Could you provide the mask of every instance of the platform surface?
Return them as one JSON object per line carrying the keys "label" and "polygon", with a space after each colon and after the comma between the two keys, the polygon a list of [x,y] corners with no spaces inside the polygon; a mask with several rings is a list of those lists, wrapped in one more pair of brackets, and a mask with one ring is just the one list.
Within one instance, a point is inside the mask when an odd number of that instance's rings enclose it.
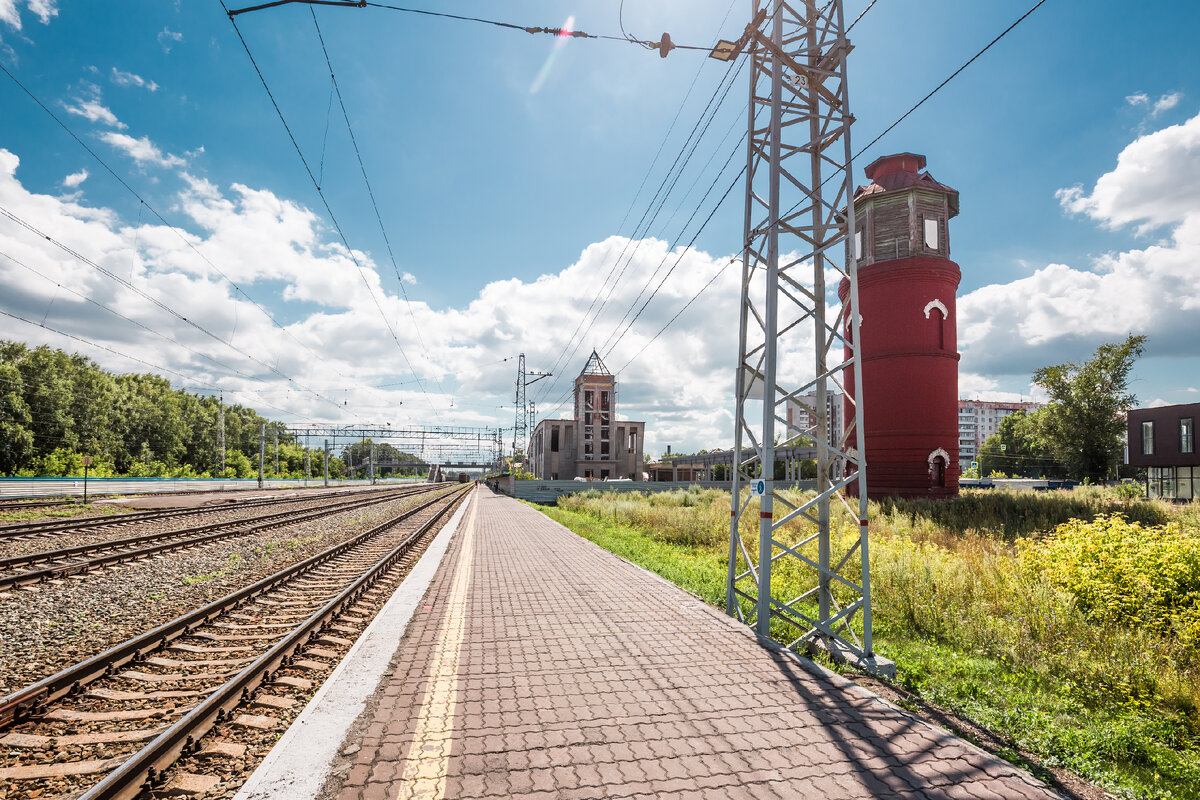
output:
{"label": "platform surface", "polygon": [[396,798],[845,798],[1055,798],[1059,796],[1027,773],[839,679],[811,671],[792,657],[762,648],[746,629],[679,589],[593,545],[519,502],[479,488],[420,606],[400,641],[391,667],[361,722],[350,767],[338,783],[326,786],[341,800]]}

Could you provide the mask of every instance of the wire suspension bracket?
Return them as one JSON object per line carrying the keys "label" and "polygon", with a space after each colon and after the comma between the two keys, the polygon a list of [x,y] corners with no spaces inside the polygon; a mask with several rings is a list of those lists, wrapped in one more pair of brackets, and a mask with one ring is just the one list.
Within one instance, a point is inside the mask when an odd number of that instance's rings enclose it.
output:
{"label": "wire suspension bracket", "polygon": [[[849,251],[856,240],[846,56],[852,50],[846,37],[842,0],[753,0],[754,21],[740,41],[728,44],[727,51],[749,50],[751,69],[738,365],[736,371],[735,441],[727,586],[727,613],[753,626],[761,639],[778,638],[792,650],[824,651],[834,659],[874,674],[894,675],[895,665],[875,653],[872,640],[865,441],[862,428],[857,266]],[[774,485],[775,447],[801,442],[807,436],[816,448],[816,495],[804,501]],[[844,507],[858,532],[832,536],[832,507]],[[845,396],[844,426],[831,425],[831,389]],[[831,301],[827,275],[848,285],[848,306]],[[813,353],[812,371],[802,368],[804,351]],[[857,397],[846,395],[846,378],[852,378]],[[758,543],[752,541],[756,505]]]}

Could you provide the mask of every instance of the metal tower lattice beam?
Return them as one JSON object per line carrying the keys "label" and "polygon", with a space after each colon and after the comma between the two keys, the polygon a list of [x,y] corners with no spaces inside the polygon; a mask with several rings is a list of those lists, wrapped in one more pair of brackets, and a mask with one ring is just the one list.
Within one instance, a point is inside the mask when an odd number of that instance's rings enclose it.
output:
{"label": "metal tower lattice beam", "polygon": [[[734,453],[747,448],[754,454],[734,469],[726,611],[753,626],[761,637],[776,635],[794,648],[820,648],[870,671],[889,674],[895,666],[875,654],[872,640],[865,451],[861,414],[845,390],[845,377],[851,376],[861,404],[857,267],[849,252],[855,233],[846,57],[849,52],[841,0],[753,0],[754,22],[743,42],[751,59],[745,216]],[[776,445],[794,442],[806,436],[816,445],[817,491],[813,498],[784,497],[773,484]],[[844,431],[831,431],[827,423],[827,396],[835,386],[846,398]],[[844,506],[856,524],[857,536],[831,537],[832,506]],[[848,283],[849,310],[832,298],[826,276]],[[784,595],[777,573],[802,582],[800,590]],[[855,486],[858,499],[852,505],[842,490]],[[792,420],[803,416],[813,422],[807,428]],[[811,353],[810,369],[803,368],[804,351]],[[787,413],[805,405],[808,415]],[[854,431],[857,449],[846,446]]]}

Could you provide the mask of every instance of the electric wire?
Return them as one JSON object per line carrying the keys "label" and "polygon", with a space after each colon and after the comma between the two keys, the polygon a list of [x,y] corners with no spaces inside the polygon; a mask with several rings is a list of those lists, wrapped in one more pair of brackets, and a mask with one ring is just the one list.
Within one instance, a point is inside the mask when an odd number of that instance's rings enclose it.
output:
{"label": "electric wire", "polygon": [[[746,61],[743,58],[736,70],[727,70],[711,96],[642,215],[632,235],[627,239],[608,276],[616,275],[610,283],[606,278],[599,291],[605,293],[601,301],[599,292],[562,349],[554,371],[559,363],[568,363],[575,356],[607,305],[615,289],[629,268],[649,229],[653,225],[684,170],[690,162]],[[558,377],[539,392],[538,403],[550,395],[559,381]],[[592,314],[591,323],[587,322],[588,314]]]}
{"label": "electric wire", "polygon": [[162,301],[92,260],[28,222],[4,206],[0,206],[0,215],[4,216],[36,236],[58,248],[80,262],[87,265],[153,304],[160,309],[215,341],[271,372],[296,388],[336,407],[336,402],[315,391],[309,389],[278,369],[231,343],[226,341],[199,323],[187,317]]}
{"label": "electric wire", "polygon": [[[313,22],[330,75],[332,88],[337,97],[363,178],[388,255],[396,277],[397,283],[413,324],[413,329],[417,336],[422,352],[428,352],[421,333],[419,324],[412,309],[412,305],[404,285],[404,280],[400,272],[373,190],[344,100],[337,81],[328,50],[313,7],[309,7]],[[439,379],[435,378],[439,391],[444,394],[444,390]]]}
{"label": "electric wire", "polygon": [[[346,255],[356,267],[367,291],[384,324],[410,372],[417,378],[417,373],[387,316],[367,276],[366,271],[356,256],[327,199],[296,139],[262,72],[237,24],[233,14],[229,14],[230,22],[245,52],[290,140],[326,211],[346,250]],[[422,381],[417,383],[431,409],[440,418],[442,413],[433,403]],[[221,0],[222,7],[228,12],[225,0]]]}
{"label": "electric wire", "polygon": [[[229,286],[263,314],[272,324],[300,346],[324,363],[330,363],[321,354],[299,339],[281,323],[263,306],[255,300],[202,252],[175,226],[170,224],[155,207],[146,200],[59,117],[13,74],[0,59],[0,69],[11,80],[127,191],[139,201],[139,214],[142,207],[148,209],[161,224],[171,231],[194,253],[224,279]],[[348,377],[334,366],[334,371],[342,377]]]}

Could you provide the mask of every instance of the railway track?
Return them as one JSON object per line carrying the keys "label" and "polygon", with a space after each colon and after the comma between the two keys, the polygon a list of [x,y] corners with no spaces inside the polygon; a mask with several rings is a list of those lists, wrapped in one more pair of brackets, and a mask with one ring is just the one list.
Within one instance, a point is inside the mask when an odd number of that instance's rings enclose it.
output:
{"label": "railway track", "polygon": [[17,511],[55,507],[80,504],[79,501],[71,499],[17,499],[15,500],[0,500],[0,513],[9,513]]}
{"label": "railway track", "polygon": [[71,576],[79,576],[115,564],[142,559],[168,552],[206,545],[221,540],[246,536],[274,528],[306,521],[341,512],[370,506],[431,491],[427,487],[407,488],[345,497],[319,506],[285,510],[248,519],[213,523],[183,529],[153,533],[4,558],[0,558],[0,591]]}
{"label": "railway track", "polygon": [[231,498],[220,506],[204,506],[196,508],[166,509],[75,519],[61,519],[12,524],[0,526],[0,541],[66,533],[75,533],[107,528],[124,527],[145,523],[275,505],[350,496],[359,492],[339,492],[335,491],[301,497],[274,497],[241,501]]}
{"label": "railway track", "polygon": [[[405,574],[439,522],[468,494],[466,487],[455,487],[372,529],[47,678],[0,700],[0,782],[13,787],[9,797],[67,796],[96,800],[178,793],[197,795],[216,788],[221,779],[204,766],[245,753],[247,745],[237,743],[240,736],[272,744],[283,720],[314,685],[325,678]],[[187,771],[169,769],[180,757]]]}

